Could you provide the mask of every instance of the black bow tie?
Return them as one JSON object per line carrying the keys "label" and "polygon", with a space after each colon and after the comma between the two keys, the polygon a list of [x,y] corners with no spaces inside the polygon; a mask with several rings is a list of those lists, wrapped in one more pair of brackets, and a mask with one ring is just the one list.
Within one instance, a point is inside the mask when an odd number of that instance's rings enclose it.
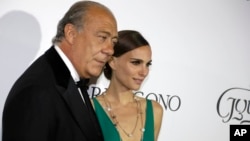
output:
{"label": "black bow tie", "polygon": [[80,88],[84,88],[88,89],[88,85],[87,85],[89,81],[89,79],[79,79],[81,80],[77,82],[76,85]]}

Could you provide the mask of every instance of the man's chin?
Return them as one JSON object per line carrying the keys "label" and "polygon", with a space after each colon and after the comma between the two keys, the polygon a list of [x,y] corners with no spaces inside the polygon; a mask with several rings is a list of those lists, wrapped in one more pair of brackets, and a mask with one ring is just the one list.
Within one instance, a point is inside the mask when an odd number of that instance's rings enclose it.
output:
{"label": "man's chin", "polygon": [[99,77],[101,75],[102,71],[102,69],[94,71],[92,71],[91,76],[92,77]]}

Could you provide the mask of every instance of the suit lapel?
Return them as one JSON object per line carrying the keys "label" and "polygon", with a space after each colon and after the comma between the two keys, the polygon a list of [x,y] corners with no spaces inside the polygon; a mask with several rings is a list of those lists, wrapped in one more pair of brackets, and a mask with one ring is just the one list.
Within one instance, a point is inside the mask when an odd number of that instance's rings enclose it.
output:
{"label": "suit lapel", "polygon": [[[101,136],[101,129],[96,129],[93,122],[90,118],[90,116],[87,109],[82,100],[79,92],[77,87],[70,74],[70,72],[67,67],[54,48],[55,47],[51,47],[46,53],[45,55],[47,58],[54,72],[54,75],[56,79],[56,86],[60,92],[60,93],[71,111],[73,117],[76,121],[83,133],[88,139],[89,140],[94,141],[98,141],[102,139]],[[100,135],[96,136],[98,135],[92,135],[96,133]],[[93,121],[96,122],[98,121]]]}
{"label": "suit lapel", "polygon": [[96,140],[96,136],[93,136],[93,134],[97,132],[94,126],[94,125],[93,121],[92,121],[87,109],[82,100],[79,92],[76,86],[73,81],[70,81],[66,91],[63,93],[62,94],[62,95],[70,109],[73,116],[76,120],[81,129],[85,135],[89,140]]}

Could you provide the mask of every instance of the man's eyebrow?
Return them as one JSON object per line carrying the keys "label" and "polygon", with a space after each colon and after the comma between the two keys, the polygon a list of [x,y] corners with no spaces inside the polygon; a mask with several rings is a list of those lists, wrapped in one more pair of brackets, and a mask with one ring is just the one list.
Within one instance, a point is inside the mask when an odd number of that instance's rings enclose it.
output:
{"label": "man's eyebrow", "polygon": [[106,34],[110,36],[111,34],[109,32],[105,31],[98,31],[97,34]]}
{"label": "man's eyebrow", "polygon": [[[100,34],[98,33],[106,34],[110,36],[111,36],[111,33],[106,31],[100,31],[96,33]],[[118,39],[118,38],[117,34],[116,36],[112,37],[112,39]]]}

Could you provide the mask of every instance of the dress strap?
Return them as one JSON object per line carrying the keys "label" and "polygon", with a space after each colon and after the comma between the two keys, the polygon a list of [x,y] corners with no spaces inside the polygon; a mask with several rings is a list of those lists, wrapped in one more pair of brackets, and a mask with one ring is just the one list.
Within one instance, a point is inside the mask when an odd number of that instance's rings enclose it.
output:
{"label": "dress strap", "polygon": [[146,99],[146,115],[145,126],[145,130],[143,138],[143,141],[154,141],[154,117],[153,110],[152,101],[148,99]]}

